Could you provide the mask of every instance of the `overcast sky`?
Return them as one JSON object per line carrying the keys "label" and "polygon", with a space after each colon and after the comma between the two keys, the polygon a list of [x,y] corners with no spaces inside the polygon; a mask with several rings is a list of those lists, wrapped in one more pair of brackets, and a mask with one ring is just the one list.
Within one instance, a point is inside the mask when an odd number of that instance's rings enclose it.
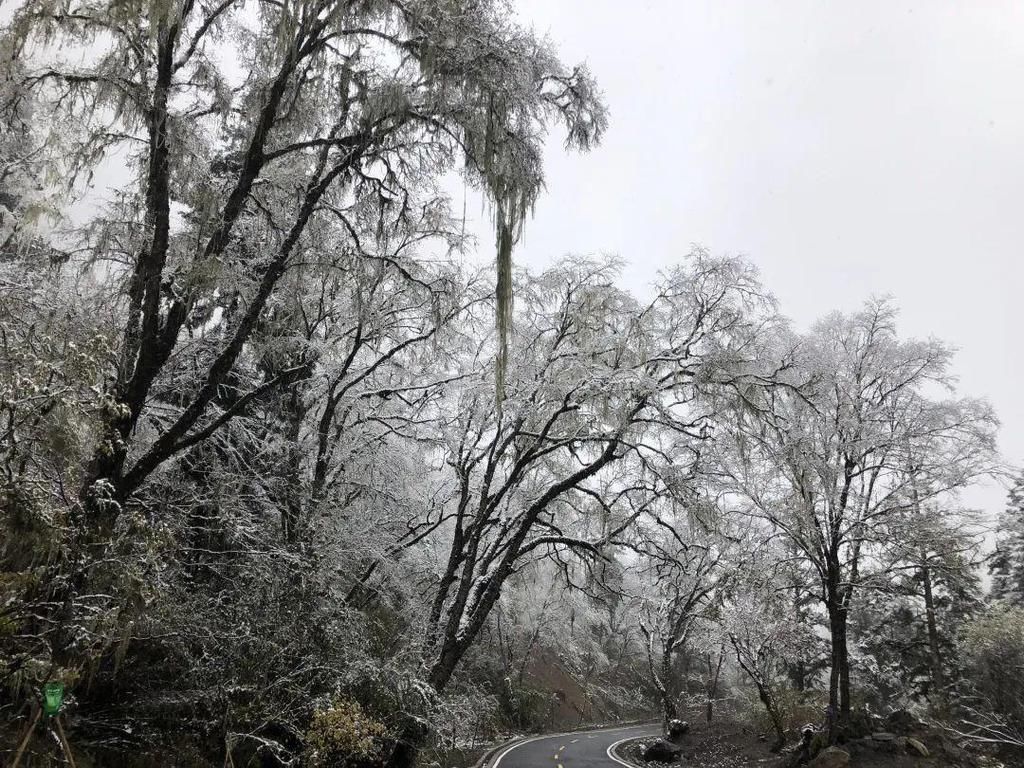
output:
{"label": "overcast sky", "polygon": [[[522,20],[551,35],[566,62],[586,61],[601,85],[611,112],[610,128],[601,146],[587,155],[565,155],[554,133],[547,154],[547,187],[515,258],[538,268],[567,253],[614,252],[631,264],[624,281],[641,292],[657,271],[699,244],[717,253],[743,254],[757,264],[784,311],[802,328],[833,309],[854,310],[871,294],[891,294],[901,308],[900,330],[904,336],[937,336],[960,348],[955,362],[963,393],[989,397],[1002,421],[1001,446],[1008,462],[1024,462],[1024,405],[1019,394],[1024,352],[1019,336],[1024,278],[1024,2],[781,2],[569,0],[518,0]],[[993,487],[969,493],[966,500],[993,513],[1004,505],[1005,491]]]}

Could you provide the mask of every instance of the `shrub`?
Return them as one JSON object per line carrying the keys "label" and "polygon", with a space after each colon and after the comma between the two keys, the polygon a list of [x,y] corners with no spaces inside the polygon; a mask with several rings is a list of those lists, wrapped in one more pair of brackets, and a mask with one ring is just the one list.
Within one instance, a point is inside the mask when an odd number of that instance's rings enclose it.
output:
{"label": "shrub", "polygon": [[365,714],[358,703],[350,700],[338,700],[328,709],[316,712],[307,733],[307,749],[309,764],[315,768],[330,766],[340,768],[374,766],[382,763],[382,747],[386,729],[384,725]]}
{"label": "shrub", "polygon": [[961,657],[964,675],[974,694],[986,701],[990,709],[1004,718],[1015,729],[1024,731],[1024,619],[1024,609],[999,604],[967,625],[961,636]]}

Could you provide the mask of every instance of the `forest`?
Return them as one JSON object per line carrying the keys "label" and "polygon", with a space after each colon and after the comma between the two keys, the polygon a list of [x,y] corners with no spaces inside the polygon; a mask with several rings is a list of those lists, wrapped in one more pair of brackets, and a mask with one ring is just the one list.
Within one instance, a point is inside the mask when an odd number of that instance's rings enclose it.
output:
{"label": "forest", "polygon": [[[57,725],[78,766],[469,766],[508,736],[628,722],[730,724],[755,739],[762,758],[796,766],[802,730],[810,723],[820,748],[863,740],[894,712],[913,718],[939,765],[1024,765],[1024,476],[997,451],[998,418],[986,400],[959,391],[952,345],[900,335],[895,300],[865,296],[862,306],[798,328],[767,289],[753,260],[681,244],[677,263],[643,293],[621,287],[628,264],[612,256],[564,256],[537,270],[516,262],[516,248],[544,186],[544,147],[584,153],[598,145],[613,116],[587,66],[565,63],[550,40],[520,23],[504,0],[29,0],[7,10],[0,42],[0,748],[5,765],[64,765],[68,755],[37,721],[45,691],[64,686]],[[1009,501],[995,522],[964,503],[961,493],[980,481],[1004,483]],[[494,237],[481,242],[467,231],[463,189],[483,197]],[[100,178],[115,178],[108,196],[94,192]]]}

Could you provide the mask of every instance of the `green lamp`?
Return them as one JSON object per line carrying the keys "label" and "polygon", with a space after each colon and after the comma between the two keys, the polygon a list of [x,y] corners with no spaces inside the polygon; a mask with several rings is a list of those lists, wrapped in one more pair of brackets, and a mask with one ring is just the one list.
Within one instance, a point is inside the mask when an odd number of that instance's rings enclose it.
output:
{"label": "green lamp", "polygon": [[64,692],[64,685],[60,682],[47,682],[43,688],[43,708],[46,715],[51,716],[56,715],[59,711],[63,702]]}

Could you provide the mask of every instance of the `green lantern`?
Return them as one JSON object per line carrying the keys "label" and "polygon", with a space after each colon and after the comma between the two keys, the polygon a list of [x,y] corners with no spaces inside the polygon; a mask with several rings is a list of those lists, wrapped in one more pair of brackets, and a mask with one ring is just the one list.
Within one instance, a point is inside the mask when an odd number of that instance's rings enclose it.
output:
{"label": "green lantern", "polygon": [[64,690],[64,685],[60,682],[47,682],[43,688],[43,708],[46,715],[51,716],[56,715],[59,711],[63,702]]}

